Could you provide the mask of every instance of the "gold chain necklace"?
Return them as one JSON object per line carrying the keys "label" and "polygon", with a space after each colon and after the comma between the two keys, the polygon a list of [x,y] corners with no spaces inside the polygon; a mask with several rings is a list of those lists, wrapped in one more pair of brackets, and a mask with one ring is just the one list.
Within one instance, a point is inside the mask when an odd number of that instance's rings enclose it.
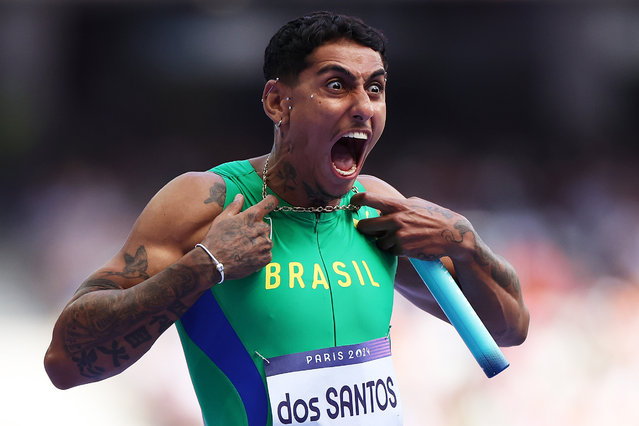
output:
{"label": "gold chain necklace", "polygon": [[[329,206],[311,207],[287,206],[278,206],[273,211],[305,212],[320,213],[328,213],[342,210],[357,211],[360,207],[350,203],[346,205],[336,206],[327,205]],[[266,198],[268,164],[270,157],[269,153],[264,165],[262,177],[263,182],[262,191],[262,195],[263,199]],[[359,193],[357,189],[354,185],[351,190],[355,193]]]}

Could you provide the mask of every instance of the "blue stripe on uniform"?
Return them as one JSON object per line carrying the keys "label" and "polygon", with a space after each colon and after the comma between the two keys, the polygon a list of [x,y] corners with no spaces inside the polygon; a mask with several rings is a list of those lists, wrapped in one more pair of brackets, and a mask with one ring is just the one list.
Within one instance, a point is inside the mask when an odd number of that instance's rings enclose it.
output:
{"label": "blue stripe on uniform", "polygon": [[190,338],[211,360],[227,377],[234,385],[244,404],[249,425],[266,425],[268,416],[268,399],[262,378],[251,357],[229,322],[211,291],[206,291],[192,307],[182,316],[181,321],[184,329]]}

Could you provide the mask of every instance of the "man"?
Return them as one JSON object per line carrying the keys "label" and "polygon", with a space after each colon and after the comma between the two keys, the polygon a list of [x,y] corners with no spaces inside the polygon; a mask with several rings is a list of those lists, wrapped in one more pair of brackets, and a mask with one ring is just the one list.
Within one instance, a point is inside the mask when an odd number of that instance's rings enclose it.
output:
{"label": "man", "polygon": [[406,258],[442,259],[500,346],[521,344],[527,335],[528,317],[515,271],[506,261],[492,253],[463,216],[422,199],[406,198],[383,180],[359,174],[367,157],[383,132],[386,115],[385,95],[387,68],[383,35],[356,19],[320,11],[287,23],[274,35],[265,51],[263,104],[265,113],[274,122],[274,143],[270,155],[224,164],[208,172],[184,174],[167,184],[146,206],[119,254],[85,281],[59,316],[44,363],[54,385],[63,389],[117,375],[140,358],[170,325],[176,322],[206,424],[253,424],[288,423],[357,415],[400,408],[391,372],[381,372],[385,380],[366,382],[365,374],[353,367],[353,388],[327,388],[321,410],[319,398],[296,399],[297,387],[317,376],[303,375],[287,384],[287,392],[274,396],[275,381],[266,370],[290,354],[307,353],[306,364],[316,363],[324,378],[337,378],[343,370],[330,364],[349,352],[366,355],[371,341],[387,347],[394,288],[424,311],[446,319]]}

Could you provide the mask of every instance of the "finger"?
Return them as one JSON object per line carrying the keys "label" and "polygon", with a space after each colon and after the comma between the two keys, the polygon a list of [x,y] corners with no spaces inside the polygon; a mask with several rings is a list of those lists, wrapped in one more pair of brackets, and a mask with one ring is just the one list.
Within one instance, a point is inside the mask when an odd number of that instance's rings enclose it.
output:
{"label": "finger", "polygon": [[231,215],[235,215],[241,212],[244,202],[244,198],[242,194],[238,193],[234,198],[232,202],[227,205],[227,206],[222,213],[222,214]]}
{"label": "finger", "polygon": [[379,238],[378,238],[376,242],[378,247],[382,250],[388,250],[395,246],[395,242],[394,238],[387,234]]}
{"label": "finger", "polygon": [[379,216],[381,217],[362,219],[357,223],[357,228],[362,234],[378,237],[390,231],[394,231],[398,229],[398,225],[391,217],[387,216]]}
{"label": "finger", "polygon": [[279,204],[279,200],[275,196],[268,194],[263,200],[247,209],[245,212],[246,213],[253,216],[257,220],[262,221],[264,217],[276,208]]}
{"label": "finger", "polygon": [[350,202],[355,205],[362,206],[368,206],[376,209],[382,213],[380,214],[387,214],[399,211],[402,209],[404,199],[400,198],[386,196],[368,192],[361,192],[352,196]]}
{"label": "finger", "polygon": [[386,235],[382,237],[377,239],[376,243],[379,249],[386,251],[394,255],[399,256],[404,255],[404,251],[402,247],[393,235]]}

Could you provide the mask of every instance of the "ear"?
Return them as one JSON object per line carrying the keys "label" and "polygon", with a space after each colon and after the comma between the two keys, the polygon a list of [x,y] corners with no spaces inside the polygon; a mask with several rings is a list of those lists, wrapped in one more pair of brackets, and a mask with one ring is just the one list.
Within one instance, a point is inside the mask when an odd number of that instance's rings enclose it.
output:
{"label": "ear", "polygon": [[264,87],[262,98],[263,108],[266,114],[271,120],[275,124],[281,120],[285,120],[289,113],[288,106],[284,105],[288,102],[286,98],[288,91],[288,87],[280,80],[268,80]]}

